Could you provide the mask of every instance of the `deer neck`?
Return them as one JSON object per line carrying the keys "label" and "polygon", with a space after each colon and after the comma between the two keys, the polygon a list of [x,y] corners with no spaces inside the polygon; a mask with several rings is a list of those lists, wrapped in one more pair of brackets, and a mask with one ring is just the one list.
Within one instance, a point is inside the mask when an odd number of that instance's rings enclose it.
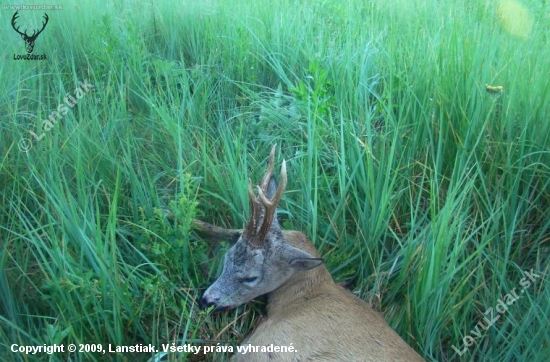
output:
{"label": "deer neck", "polygon": [[268,317],[272,317],[280,312],[283,313],[293,305],[305,305],[304,300],[311,298],[320,293],[327,286],[334,283],[332,277],[326,268],[323,264],[315,268],[307,271],[297,272],[281,286],[268,294],[268,302],[267,309]]}

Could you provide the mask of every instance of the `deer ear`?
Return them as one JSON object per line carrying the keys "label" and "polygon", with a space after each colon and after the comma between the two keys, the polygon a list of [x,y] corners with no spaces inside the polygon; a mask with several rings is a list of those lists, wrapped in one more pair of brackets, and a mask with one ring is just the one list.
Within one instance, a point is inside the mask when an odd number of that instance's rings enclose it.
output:
{"label": "deer ear", "polygon": [[295,269],[298,270],[304,271],[315,268],[323,263],[323,259],[321,258],[315,258],[312,257],[308,258],[297,258],[290,261],[289,265]]}
{"label": "deer ear", "polygon": [[284,258],[288,263],[291,267],[297,270],[305,271],[317,267],[323,263],[323,259],[314,256],[307,252],[303,250],[287,244],[286,243],[284,253]]}

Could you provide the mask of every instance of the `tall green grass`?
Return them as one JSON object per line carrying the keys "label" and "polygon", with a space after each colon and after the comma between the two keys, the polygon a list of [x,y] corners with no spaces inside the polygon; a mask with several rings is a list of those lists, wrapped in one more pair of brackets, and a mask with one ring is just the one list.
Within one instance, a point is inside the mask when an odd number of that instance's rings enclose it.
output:
{"label": "tall green grass", "polygon": [[[504,360],[546,361],[550,356],[550,289],[547,278],[550,253],[550,112],[548,3],[524,0],[522,5],[533,25],[515,33],[502,9],[511,4],[505,1],[263,1],[222,0],[179,4],[160,2],[66,2],[62,11],[47,11],[51,22],[37,40],[34,54],[47,54],[48,61],[14,61],[12,54],[24,54],[24,43],[9,25],[15,10],[0,10],[0,45],[7,51],[0,65],[0,109],[5,118],[0,130],[0,197],[4,206],[0,212],[0,355],[3,360],[198,360],[226,360],[228,354],[78,353],[27,355],[11,353],[11,345],[75,344],[130,345],[140,344],[211,345],[239,344],[261,312],[260,302],[218,316],[198,309],[197,299],[221,270],[221,256],[227,245],[204,242],[190,230],[193,217],[231,228],[241,227],[248,218],[247,179],[259,180],[272,144],[280,144],[277,160],[287,159],[289,183],[278,214],[285,228],[302,230],[315,242],[336,280],[354,277],[356,294],[374,305],[405,340],[430,361]],[[48,131],[42,122],[85,80],[95,86]],[[521,295],[486,332],[477,325],[513,289]],[[40,25],[42,11],[20,11],[21,17]],[[541,276],[528,286],[520,284],[526,270]],[[485,84],[505,87],[497,95],[487,92]],[[26,153],[18,148],[23,137],[31,147]],[[38,142],[28,131],[45,136]]]}

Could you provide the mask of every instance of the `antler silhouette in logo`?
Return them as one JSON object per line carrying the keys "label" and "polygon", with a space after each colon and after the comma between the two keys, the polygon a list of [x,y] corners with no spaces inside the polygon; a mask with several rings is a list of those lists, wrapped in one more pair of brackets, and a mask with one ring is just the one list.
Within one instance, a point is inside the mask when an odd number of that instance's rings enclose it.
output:
{"label": "antler silhouette in logo", "polygon": [[18,17],[18,11],[16,11],[12,18],[12,26],[16,32],[20,34],[26,44],[26,49],[28,54],[32,53],[34,46],[34,44],[39,34],[43,31],[47,24],[49,19],[46,13],[44,15],[45,21],[43,24],[42,28],[38,31],[34,30],[32,35],[31,36],[27,35],[27,31],[26,29],[24,33],[20,31],[19,30],[20,27],[16,27],[16,26],[15,22]]}

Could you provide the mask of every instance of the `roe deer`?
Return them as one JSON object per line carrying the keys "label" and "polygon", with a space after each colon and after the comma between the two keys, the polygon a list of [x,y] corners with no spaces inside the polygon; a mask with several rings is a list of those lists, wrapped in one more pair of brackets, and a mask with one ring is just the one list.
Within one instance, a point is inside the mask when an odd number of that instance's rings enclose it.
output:
{"label": "roe deer", "polygon": [[[271,149],[268,168],[258,189],[259,196],[255,197],[250,179],[248,187],[250,202],[250,220],[244,230],[230,230],[217,227],[199,221],[195,221],[195,228],[219,238],[224,236],[237,241],[226,253],[221,275],[206,291],[200,301],[202,307],[215,306],[215,311],[238,306],[264,294],[268,297],[267,316],[241,346],[258,346],[235,353],[234,359],[238,361],[424,361],[388,324],[385,320],[366,303],[335,283],[315,248],[303,233],[296,231],[283,231],[276,218],[276,207],[282,196],[287,182],[286,163],[282,162],[279,187],[273,177],[275,146]],[[285,346],[289,350],[282,352],[272,346]]]}

